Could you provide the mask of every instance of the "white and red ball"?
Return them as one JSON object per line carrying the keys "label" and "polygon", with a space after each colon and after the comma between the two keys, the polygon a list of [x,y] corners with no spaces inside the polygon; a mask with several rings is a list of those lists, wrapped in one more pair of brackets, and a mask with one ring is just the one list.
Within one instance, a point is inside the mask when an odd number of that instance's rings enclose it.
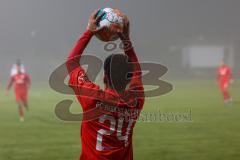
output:
{"label": "white and red ball", "polygon": [[96,33],[96,37],[101,40],[105,42],[112,41],[114,41],[118,39],[120,37],[117,35],[117,31],[122,31],[123,29],[123,25],[124,15],[121,11],[117,9],[107,8],[103,8],[98,11],[98,16],[103,15],[98,25],[98,29],[105,28]]}

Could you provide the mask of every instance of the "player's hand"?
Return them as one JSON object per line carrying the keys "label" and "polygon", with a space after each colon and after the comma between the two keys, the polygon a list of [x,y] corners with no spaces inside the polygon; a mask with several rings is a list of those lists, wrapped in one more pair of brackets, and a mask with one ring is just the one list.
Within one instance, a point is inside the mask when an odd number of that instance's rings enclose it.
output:
{"label": "player's hand", "polygon": [[118,34],[121,40],[124,41],[128,41],[130,38],[130,23],[128,17],[125,15],[123,19],[123,22],[124,24],[122,32],[118,32]]}
{"label": "player's hand", "polygon": [[98,14],[99,10],[95,10],[91,15],[89,19],[89,20],[88,24],[87,29],[94,33],[98,32],[100,30],[104,28],[97,29],[99,28],[97,27],[101,19],[104,15],[106,13],[101,14],[103,15],[98,16]]}
{"label": "player's hand", "polygon": [[6,89],[5,95],[8,96],[9,95],[9,91],[7,90]]}
{"label": "player's hand", "polygon": [[232,85],[234,83],[234,79],[231,79],[230,82]]}

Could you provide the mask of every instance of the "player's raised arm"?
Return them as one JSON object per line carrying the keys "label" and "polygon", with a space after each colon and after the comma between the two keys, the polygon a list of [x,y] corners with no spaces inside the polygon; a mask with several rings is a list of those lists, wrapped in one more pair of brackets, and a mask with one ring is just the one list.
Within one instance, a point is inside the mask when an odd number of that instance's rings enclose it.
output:
{"label": "player's raised arm", "polygon": [[84,50],[89,42],[93,34],[92,33],[90,30],[87,30],[77,42],[75,46],[70,53],[67,60],[66,65],[69,73],[75,69],[76,68],[80,66],[79,62],[82,54]]}
{"label": "player's raised arm", "polygon": [[68,57],[66,65],[67,65],[67,70],[68,68],[69,73],[81,65],[79,63],[82,53],[83,55],[83,52],[87,46],[89,42],[94,34],[94,33],[98,31],[97,26],[100,20],[103,15],[97,17],[98,11],[97,9],[90,17],[89,22],[87,28],[87,30],[85,32],[77,42],[75,46],[71,52],[70,53]]}
{"label": "player's raised arm", "polygon": [[141,75],[141,68],[138,59],[131,42],[130,37],[130,26],[129,21],[127,17],[125,17],[124,20],[124,27],[123,32],[119,33],[119,36],[123,43],[124,53],[125,51],[125,53],[133,64],[133,74],[132,79],[129,86],[130,89],[137,90],[143,92],[144,89],[143,86]]}

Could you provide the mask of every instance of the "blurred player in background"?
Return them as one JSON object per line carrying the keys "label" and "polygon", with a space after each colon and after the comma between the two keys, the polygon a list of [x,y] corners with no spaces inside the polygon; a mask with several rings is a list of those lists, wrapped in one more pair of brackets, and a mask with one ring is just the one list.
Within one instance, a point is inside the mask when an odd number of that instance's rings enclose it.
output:
{"label": "blurred player in background", "polygon": [[28,106],[28,92],[30,85],[31,84],[29,75],[25,73],[25,68],[24,70],[23,66],[19,60],[18,60],[16,64],[13,67],[11,71],[11,77],[9,81],[9,83],[7,87],[7,95],[9,91],[11,88],[13,84],[14,86],[14,90],[16,102],[18,106],[19,115],[21,123],[23,120],[24,122],[24,107],[27,111],[29,109]]}
{"label": "blurred player in background", "polygon": [[24,66],[19,59],[18,59],[14,65],[13,65],[11,69],[11,74],[10,72],[11,76],[13,76],[17,74],[18,67],[19,69],[20,67],[21,73],[25,73],[26,71]]}
{"label": "blurred player in background", "polygon": [[[70,54],[66,63],[70,76],[69,85],[72,86],[83,109],[84,113],[96,109],[99,104],[107,107],[114,106],[120,110],[139,111],[127,118],[124,118],[126,113],[120,113],[116,110],[101,114],[94,119],[82,122],[81,131],[82,152],[80,160],[133,160],[132,136],[134,126],[139,115],[137,114],[142,110],[144,102],[143,96],[138,96],[137,91],[143,92],[143,86],[141,76],[138,75],[141,70],[138,59],[130,42],[129,33],[129,23],[127,19],[125,21],[125,25],[123,33],[119,33],[120,38],[124,42],[124,48],[125,54],[110,55],[105,61],[104,66],[104,77],[105,89],[101,91],[100,87],[89,80],[84,70],[80,65],[79,62],[84,50],[96,31],[97,25],[101,17],[102,16],[97,17],[97,11],[90,17],[88,28],[87,30],[80,39]],[[126,100],[122,98],[130,93],[131,97]],[[130,71],[131,76],[126,76]],[[79,91],[85,93],[79,94]],[[87,89],[87,93],[83,91]],[[135,64],[128,63],[129,61]]]}
{"label": "blurred player in background", "polygon": [[233,100],[228,90],[230,83],[234,82],[233,81],[232,73],[232,69],[227,65],[226,65],[224,61],[222,61],[219,68],[218,69],[218,74],[217,78],[220,90],[221,90],[222,94],[223,94],[224,102],[227,106],[227,104],[232,104]]}

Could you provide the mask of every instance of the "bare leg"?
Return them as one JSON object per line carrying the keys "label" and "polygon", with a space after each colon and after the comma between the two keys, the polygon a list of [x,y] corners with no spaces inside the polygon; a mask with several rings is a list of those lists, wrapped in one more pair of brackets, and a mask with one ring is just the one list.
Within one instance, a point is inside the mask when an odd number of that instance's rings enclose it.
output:
{"label": "bare leg", "polygon": [[23,108],[21,104],[22,103],[18,103],[18,109],[20,120],[22,123],[24,120],[24,113]]}
{"label": "bare leg", "polygon": [[28,112],[29,110],[28,102],[27,101],[23,101],[23,105]]}

